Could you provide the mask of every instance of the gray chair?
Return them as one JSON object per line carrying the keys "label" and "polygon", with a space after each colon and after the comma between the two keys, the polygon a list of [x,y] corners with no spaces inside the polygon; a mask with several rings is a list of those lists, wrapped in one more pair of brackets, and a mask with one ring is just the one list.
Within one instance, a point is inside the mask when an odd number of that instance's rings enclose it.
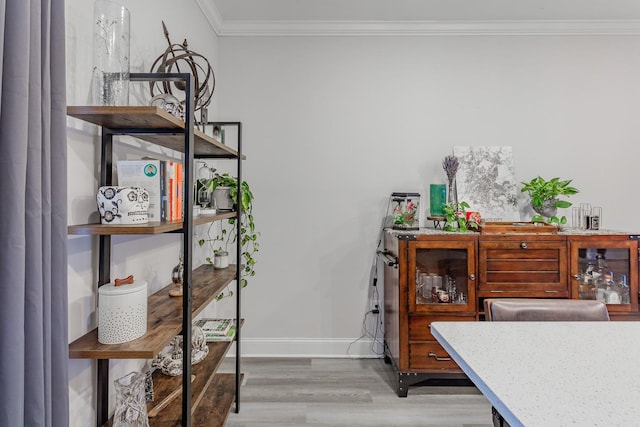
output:
{"label": "gray chair", "polygon": [[[503,299],[484,299],[485,317],[486,321],[610,321],[606,304],[600,301],[590,300],[551,299],[505,298]],[[509,425],[503,418],[496,409],[492,407],[492,415],[494,427],[509,427]]]}
{"label": "gray chair", "polygon": [[609,316],[606,305],[602,302],[593,300],[551,299],[505,298],[503,299],[484,299],[485,315],[486,321],[609,321]]}

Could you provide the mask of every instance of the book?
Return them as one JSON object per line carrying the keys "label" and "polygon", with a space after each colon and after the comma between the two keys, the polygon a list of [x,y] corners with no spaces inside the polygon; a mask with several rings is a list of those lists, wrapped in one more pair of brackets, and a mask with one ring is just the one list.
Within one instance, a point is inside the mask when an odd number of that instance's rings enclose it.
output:
{"label": "book", "polygon": [[198,326],[207,334],[216,335],[226,335],[232,326],[234,321],[231,319],[209,319],[205,318],[200,320],[195,325]]}
{"label": "book", "polygon": [[176,220],[183,220],[184,216],[184,204],[183,200],[184,188],[184,175],[183,164],[178,162],[176,165],[176,187],[177,195],[176,193],[177,201],[177,206],[176,210],[177,214]]}
{"label": "book", "polygon": [[161,209],[160,209],[162,221],[168,221],[169,217],[168,192],[168,182],[167,163],[169,162],[162,160],[164,161],[160,161],[160,169],[161,191]]}
{"label": "book", "polygon": [[148,217],[150,222],[154,221],[158,222],[162,220],[162,214],[161,210],[162,202],[161,167],[160,160],[150,159],[143,159],[139,160],[121,160],[117,161],[118,186],[144,187],[149,193],[149,200]]}
{"label": "book", "polygon": [[220,335],[209,335],[205,333],[207,343],[208,342],[226,342],[233,341],[235,338],[236,332],[236,328],[235,323],[234,323],[227,334],[222,336]]}
{"label": "book", "polygon": [[168,182],[167,193],[169,210],[168,215],[169,220],[177,220],[177,201],[176,192],[177,194],[176,185],[176,162],[171,161],[167,163],[168,174]]}
{"label": "book", "polygon": [[217,341],[232,341],[235,335],[235,321],[232,319],[218,319],[204,318],[206,319],[201,319],[195,322],[195,326],[200,327],[203,331],[208,342]]}

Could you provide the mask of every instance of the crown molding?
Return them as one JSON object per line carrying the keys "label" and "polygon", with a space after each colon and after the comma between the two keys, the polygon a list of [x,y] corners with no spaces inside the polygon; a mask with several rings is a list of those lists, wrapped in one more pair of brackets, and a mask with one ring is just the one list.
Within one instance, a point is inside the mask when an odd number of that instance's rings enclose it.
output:
{"label": "crown molding", "polygon": [[216,34],[217,35],[221,35],[222,30],[223,26],[223,20],[222,16],[213,1],[203,0],[195,0],[196,3],[203,13],[203,14]]}
{"label": "crown molding", "polygon": [[[538,35],[547,36],[640,35],[640,20],[529,20],[507,21],[223,21],[218,12],[216,16],[207,19],[216,23],[214,30],[218,36],[527,36]],[[204,13],[213,8],[203,8]],[[203,0],[196,0],[199,4]]]}

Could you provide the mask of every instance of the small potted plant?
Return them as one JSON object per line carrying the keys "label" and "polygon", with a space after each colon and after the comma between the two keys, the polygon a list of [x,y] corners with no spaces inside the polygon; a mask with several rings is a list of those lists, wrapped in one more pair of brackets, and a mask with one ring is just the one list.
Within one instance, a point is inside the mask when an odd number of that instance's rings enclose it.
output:
{"label": "small potted plant", "polygon": [[[237,234],[237,218],[231,218],[224,220],[218,234],[208,239],[201,239],[197,242],[201,247],[208,242],[212,245],[214,257],[207,257],[208,262],[216,265],[215,260],[216,256],[229,252],[229,245],[237,242],[240,243],[243,268],[240,283],[243,288],[247,286],[247,278],[255,276],[255,260],[254,256],[259,250],[258,238],[260,234],[256,231],[252,209],[254,197],[247,182],[243,180],[241,201],[242,213],[240,217],[240,238]],[[236,209],[238,201],[238,180],[227,174],[220,175],[216,174],[211,181],[213,191],[219,187],[228,187],[228,191],[232,205],[232,209]],[[219,299],[225,296],[232,296],[232,291],[219,294]],[[218,264],[219,268],[224,264],[221,259]],[[210,234],[213,227],[210,227]]]}
{"label": "small potted plant", "polygon": [[444,231],[461,232],[469,231],[470,229],[477,230],[479,225],[477,221],[479,217],[478,214],[471,216],[468,219],[466,209],[470,207],[468,203],[464,201],[454,202],[443,205],[443,209],[445,216],[445,222]]}
{"label": "small potted plant", "polygon": [[226,173],[224,174],[215,174],[213,178],[210,182],[210,186],[209,190],[212,192],[215,205],[218,210],[229,211],[233,210],[236,196],[237,194],[237,179]]}
{"label": "small potted plant", "polygon": [[562,180],[557,177],[547,180],[539,176],[527,182],[522,182],[523,186],[520,192],[528,192],[531,202],[532,207],[537,214],[532,219],[533,222],[543,222],[551,224],[565,224],[567,220],[565,216],[557,217],[557,208],[569,208],[573,204],[568,201],[559,199],[560,196],[568,196],[576,194],[580,191],[571,185],[572,180]]}

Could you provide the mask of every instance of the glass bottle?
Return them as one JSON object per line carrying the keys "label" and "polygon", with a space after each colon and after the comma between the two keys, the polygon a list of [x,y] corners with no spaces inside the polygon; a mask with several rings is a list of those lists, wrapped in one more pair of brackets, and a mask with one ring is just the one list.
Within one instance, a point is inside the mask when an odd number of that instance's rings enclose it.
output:
{"label": "glass bottle", "polygon": [[606,302],[606,298],[607,282],[604,274],[598,274],[597,277],[594,271],[595,289],[595,299],[599,301]]}
{"label": "glass bottle", "polygon": [[621,279],[618,283],[621,296],[621,303],[624,304],[630,304],[630,289],[627,282],[627,276],[625,275],[621,275]]}
{"label": "glass bottle", "polygon": [[611,272],[604,275],[606,284],[605,295],[605,302],[608,304],[621,304],[621,295],[619,290],[617,286],[613,280],[613,272]]}
{"label": "glass bottle", "polygon": [[587,299],[592,300],[596,299],[596,286],[594,283],[594,277],[590,274],[584,274],[580,277],[579,290],[579,299]]}

